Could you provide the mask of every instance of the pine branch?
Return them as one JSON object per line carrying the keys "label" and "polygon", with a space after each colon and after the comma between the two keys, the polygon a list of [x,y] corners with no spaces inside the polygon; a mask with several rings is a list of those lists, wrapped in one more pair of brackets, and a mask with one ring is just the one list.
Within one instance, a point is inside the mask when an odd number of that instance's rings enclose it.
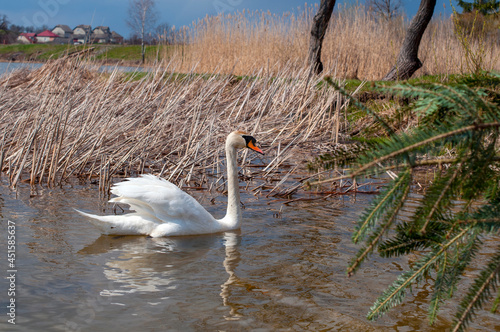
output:
{"label": "pine branch", "polygon": [[[421,97],[420,102],[417,101],[417,107],[415,111],[418,111],[420,107],[418,107],[419,104],[428,110],[431,104],[435,104],[433,108],[437,110],[441,106],[457,106],[467,112],[467,108],[462,103],[458,102],[446,94],[440,93],[435,87],[444,87],[443,85],[435,84],[431,86],[424,86],[422,87],[406,85],[399,85],[383,89],[390,93],[400,95],[409,98]],[[455,91],[448,88],[447,91],[452,92],[461,99],[465,100],[466,104],[469,104],[469,101],[462,97]]]}
{"label": "pine branch", "polygon": [[488,218],[486,219],[470,219],[460,220],[460,223],[466,223],[466,224],[474,222],[478,228],[480,228],[488,232],[496,232],[500,230],[500,218]]}
{"label": "pine branch", "polygon": [[460,304],[460,308],[456,315],[457,319],[453,331],[463,331],[469,322],[471,320],[475,310],[481,307],[486,300],[491,297],[491,291],[496,289],[500,276],[500,248],[498,248],[496,255],[492,258],[487,266],[481,273],[469,290],[469,291]]}
{"label": "pine branch", "polygon": [[433,243],[426,238],[411,238],[407,236],[402,237],[404,238],[398,237],[395,239],[387,241],[379,245],[378,250],[380,256],[384,258],[395,257],[407,254],[417,250],[422,249]]}
{"label": "pine branch", "polygon": [[393,198],[394,193],[407,183],[408,181],[409,172],[407,171],[398,177],[397,181],[393,182],[391,187],[388,188],[383,195],[379,195],[376,202],[374,207],[369,209],[369,214],[365,217],[364,215],[362,218],[363,222],[359,225],[353,235],[352,240],[354,243],[358,243],[359,240],[364,237],[364,235],[369,227],[373,227],[376,222],[375,220],[381,215],[385,213],[388,208],[388,201]]}
{"label": "pine branch", "polygon": [[500,303],[500,290],[498,290],[497,293],[497,295],[493,304],[491,311],[492,313],[496,313],[498,308],[498,306]]}
{"label": "pine branch", "polygon": [[476,255],[481,243],[480,239],[478,237],[479,232],[473,231],[468,237],[463,245],[459,244],[458,249],[459,251],[457,255],[441,265],[441,268],[436,277],[433,294],[430,302],[429,313],[429,321],[432,326],[437,316],[441,303],[452,296],[456,289],[457,284],[469,263]]}
{"label": "pine branch", "polygon": [[409,271],[402,274],[375,303],[371,308],[367,318],[371,320],[374,320],[394,306],[400,303],[405,296],[404,292],[412,283],[417,282],[429,271],[442,256],[445,251],[451,246],[455,244],[462,239],[462,238],[471,228],[465,228],[454,237],[446,243],[436,252],[431,252],[415,265],[417,269],[412,269]]}
{"label": "pine branch", "polygon": [[384,161],[391,159],[401,154],[406,153],[413,150],[431,143],[437,141],[441,140],[445,138],[457,135],[470,131],[489,128],[496,128],[500,127],[500,122],[495,122],[493,123],[475,124],[450,131],[439,135],[433,136],[425,140],[416,143],[406,147],[385,155],[375,160],[364,165],[351,174],[352,177],[356,177],[365,171]]}
{"label": "pine branch", "polygon": [[449,199],[449,190],[451,187],[456,178],[460,171],[460,168],[457,167],[452,174],[446,183],[439,196],[436,200],[431,208],[430,212],[425,216],[425,222],[420,231],[420,233],[425,234],[427,226],[434,214],[438,209],[439,205],[443,202],[443,199],[447,198],[448,201]]}
{"label": "pine branch", "polygon": [[396,235],[392,238],[379,245],[378,250],[380,256],[385,258],[399,256],[411,253],[411,252],[431,247],[440,244],[447,231],[449,226],[442,222],[431,222],[429,225],[429,232],[424,234],[413,231],[413,223],[406,222],[399,224],[396,228]]}
{"label": "pine branch", "polygon": [[[500,80],[492,75],[484,79],[479,79],[473,82],[464,80],[457,85],[453,86],[449,86],[441,84],[423,84],[420,86],[413,86],[406,84],[382,88],[381,90],[391,94],[398,95],[403,97],[416,99],[414,111],[418,113],[426,116],[426,120],[430,120],[435,112],[447,109],[445,117],[451,120],[456,120],[449,116],[451,110],[459,112],[462,118],[467,118],[472,121],[489,122],[498,121],[500,117],[500,113],[498,107],[498,103],[491,103],[485,98],[488,94],[498,95],[498,92],[494,91],[489,87],[495,87],[500,84]],[[482,85],[479,89],[472,89],[465,84],[471,84]]]}
{"label": "pine branch", "polygon": [[447,294],[441,290],[447,286],[442,286],[446,284],[445,280],[446,274],[447,260],[441,264],[441,267],[437,273],[433,296],[432,297],[429,308],[429,324],[432,325],[436,318],[439,310],[440,304],[443,301],[447,298]]}
{"label": "pine branch", "polygon": [[395,199],[398,203],[391,212],[389,216],[383,224],[372,234],[370,243],[367,248],[363,249],[358,253],[357,257],[347,270],[348,277],[354,273],[361,263],[374,248],[381,238],[389,228],[392,224],[399,212],[409,192],[410,186],[410,172],[406,173],[408,174],[404,174],[405,182],[404,190],[403,194]]}
{"label": "pine branch", "polygon": [[[450,164],[455,163],[459,160],[456,158],[438,158],[434,159],[430,159],[413,162],[413,167],[437,165],[440,166],[446,164]],[[349,179],[353,177],[350,174],[341,176],[327,179],[303,184],[309,186],[310,186],[337,181],[345,179]],[[390,170],[401,168],[405,168],[409,166],[406,162],[401,164],[391,165],[381,168],[380,171],[383,172]],[[494,157],[490,159],[492,162],[496,162],[500,161],[500,157]],[[367,173],[366,176],[371,175],[375,173]]]}
{"label": "pine branch", "polygon": [[458,225],[468,225],[473,224],[480,232],[491,233],[496,233],[500,231],[500,218],[498,217],[500,214],[500,201],[497,197],[493,197],[488,203],[484,205],[480,208],[472,213],[464,214],[457,216],[455,223]]}
{"label": "pine branch", "polygon": [[455,87],[448,86],[441,84],[435,84],[454,96],[456,98],[452,98],[454,105],[458,107],[459,109],[463,109],[465,114],[466,113],[472,116],[476,115],[475,109],[475,105],[470,101],[477,101],[482,99],[478,95],[465,85],[461,85],[459,88]]}
{"label": "pine branch", "polygon": [[[398,168],[409,172],[409,185],[401,178],[393,181],[365,214],[353,236],[355,244],[366,237],[365,244],[359,251],[348,269],[349,275],[354,272],[376,247],[381,257],[391,257],[427,250],[427,254],[399,277],[375,302],[367,315],[368,319],[376,319],[404,299],[407,290],[412,284],[420,282],[436,269],[436,276],[429,308],[429,318],[431,323],[435,321],[441,306],[446,300],[452,298],[466,270],[482,246],[481,234],[498,234],[500,230],[500,157],[498,153],[500,131],[500,92],[500,75],[487,74],[459,80],[455,85],[426,84],[415,87],[402,85],[383,90],[410,99],[412,110],[421,116],[420,126],[406,133],[396,135],[392,133],[374,148],[368,148],[358,161],[359,167],[350,173],[350,177]],[[456,330],[462,330],[473,316],[475,309],[480,308],[500,281],[500,252],[481,273],[462,302],[456,317]],[[438,173],[423,199],[422,205],[414,211],[411,221],[397,223],[396,218],[406,201],[412,179],[411,173],[415,166],[448,164],[447,171]],[[443,154],[444,148],[452,150],[455,157],[443,159],[436,157]],[[453,203],[456,198],[465,202],[458,213]],[[329,179],[319,182],[330,182],[337,179]],[[499,294],[494,309],[500,300]],[[394,233],[389,232],[396,225]]]}

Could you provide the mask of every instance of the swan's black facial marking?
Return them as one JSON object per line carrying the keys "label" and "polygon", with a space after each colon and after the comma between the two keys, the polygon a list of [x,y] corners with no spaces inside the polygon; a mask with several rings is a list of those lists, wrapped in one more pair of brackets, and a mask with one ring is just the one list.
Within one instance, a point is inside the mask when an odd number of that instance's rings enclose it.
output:
{"label": "swan's black facial marking", "polygon": [[256,143],[256,139],[253,137],[249,135],[243,135],[241,136],[245,139],[247,148],[249,145],[249,143],[253,143],[254,146]]}
{"label": "swan's black facial marking", "polygon": [[261,149],[256,146],[256,140],[254,137],[247,135],[242,135],[246,142],[246,147],[255,151],[261,154],[264,154]]}

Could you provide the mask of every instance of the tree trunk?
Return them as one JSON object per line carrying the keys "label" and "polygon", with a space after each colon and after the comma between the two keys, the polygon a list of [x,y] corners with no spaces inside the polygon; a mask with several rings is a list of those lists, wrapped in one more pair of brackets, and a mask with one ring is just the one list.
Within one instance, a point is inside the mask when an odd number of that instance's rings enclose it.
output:
{"label": "tree trunk", "polygon": [[309,64],[313,70],[316,74],[320,74],[323,70],[323,65],[321,61],[321,52],[323,40],[327,29],[330,18],[331,17],[336,0],[321,0],[321,2],[317,13],[314,17],[311,30],[311,36],[309,50]]}
{"label": "tree trunk", "polygon": [[432,17],[436,3],[436,0],[421,0],[421,2],[417,13],[410,23],[402,46],[395,65],[386,75],[383,79],[384,81],[399,80],[409,79],[418,69],[422,67],[422,63],[418,58],[418,50],[423,35]]}
{"label": "tree trunk", "polygon": [[141,19],[142,17],[141,26],[141,49],[142,63],[144,66],[145,62],[145,47],[144,43],[145,31],[145,26],[147,17],[147,13],[148,7],[146,3],[143,8],[142,14]]}
{"label": "tree trunk", "polygon": [[141,47],[142,65],[143,64],[144,66],[145,62],[145,49],[144,40],[142,40]]}

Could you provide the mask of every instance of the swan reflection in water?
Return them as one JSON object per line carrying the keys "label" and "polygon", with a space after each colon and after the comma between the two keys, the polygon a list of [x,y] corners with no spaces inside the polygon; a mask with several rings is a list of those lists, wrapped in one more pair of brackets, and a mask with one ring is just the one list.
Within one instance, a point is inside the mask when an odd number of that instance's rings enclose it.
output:
{"label": "swan reflection in water", "polygon": [[238,305],[230,302],[231,284],[239,284],[235,271],[241,259],[238,248],[240,244],[240,231],[234,231],[217,234],[200,236],[165,238],[154,238],[123,236],[114,237],[104,235],[100,237],[92,244],[82,249],[79,253],[89,255],[101,254],[106,260],[103,273],[108,280],[113,282],[114,289],[102,289],[100,296],[123,296],[133,293],[157,292],[152,298],[157,302],[177,295],[185,301],[189,301],[188,295],[196,297],[192,286],[199,290],[201,286],[206,290],[209,286],[208,292],[215,294],[214,283],[221,280],[220,257],[220,249],[224,248],[225,254],[223,265],[225,272],[222,278],[228,278],[222,284],[220,293],[223,305],[230,307],[230,314],[224,318],[232,320],[238,319]]}
{"label": "swan reflection in water", "polygon": [[239,319],[241,316],[237,311],[240,306],[237,305],[229,301],[231,293],[231,285],[235,284],[236,286],[239,282],[239,278],[236,276],[235,271],[241,259],[240,253],[238,249],[240,238],[241,237],[234,233],[225,233],[224,236],[225,254],[225,258],[223,262],[224,267],[229,277],[221,286],[222,289],[220,295],[223,300],[223,305],[230,307],[230,315],[225,317],[226,319],[230,320]]}

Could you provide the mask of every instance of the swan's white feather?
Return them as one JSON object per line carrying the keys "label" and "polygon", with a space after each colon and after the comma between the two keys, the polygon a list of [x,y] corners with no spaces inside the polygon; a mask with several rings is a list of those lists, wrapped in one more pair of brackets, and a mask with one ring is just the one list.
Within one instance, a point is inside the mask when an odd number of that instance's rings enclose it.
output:
{"label": "swan's white feather", "polygon": [[124,203],[130,205],[131,209],[139,213],[148,213],[160,220],[158,222],[183,222],[187,221],[191,223],[206,223],[214,220],[211,214],[206,211],[194,198],[180,189],[175,185],[166,180],[153,175],[148,174],[135,178],[130,178],[113,186],[111,192],[119,197],[110,200],[110,202]]}
{"label": "swan's white feather", "polygon": [[89,218],[90,222],[100,230],[102,234],[109,235],[150,235],[158,225],[157,223],[146,219],[143,216],[136,213],[132,213],[121,215],[113,215],[101,216],[87,213],[74,209],[79,213]]}
{"label": "swan's white feather", "polygon": [[136,212],[130,214],[101,216],[77,211],[91,219],[93,223],[105,234],[136,235],[149,235],[153,237],[183,235],[205,234],[228,230],[222,222],[218,221],[199,204],[194,198],[166,180],[153,175],[142,175],[137,178],[130,178],[113,186],[111,192],[118,196],[111,199],[110,202],[127,204]]}

